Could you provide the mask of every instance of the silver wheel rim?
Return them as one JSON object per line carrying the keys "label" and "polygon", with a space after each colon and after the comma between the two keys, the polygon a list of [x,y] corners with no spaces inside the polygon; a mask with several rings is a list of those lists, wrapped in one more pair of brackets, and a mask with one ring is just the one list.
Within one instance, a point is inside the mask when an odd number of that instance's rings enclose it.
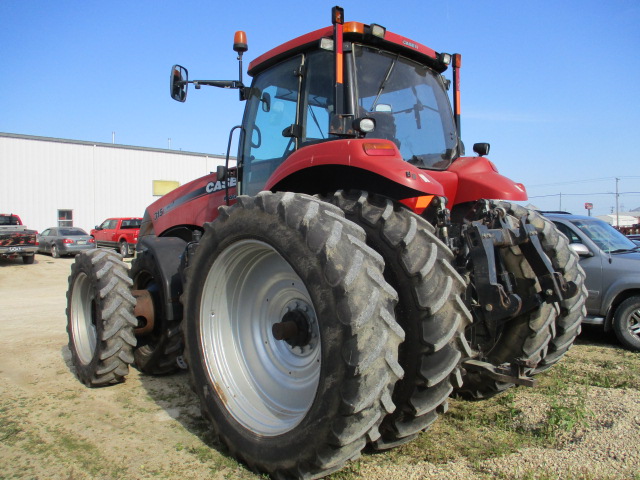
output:
{"label": "silver wheel rim", "polygon": [[85,273],[81,272],[76,278],[73,286],[70,309],[71,321],[71,325],[73,336],[73,342],[79,359],[82,364],[89,364],[94,357],[97,340],[97,335],[93,313],[94,307],[95,291],[91,283],[90,279]]}
{"label": "silver wheel rim", "polygon": [[628,321],[628,329],[632,335],[636,336],[636,337],[640,338],[640,308],[636,308],[638,309],[633,310],[629,316]]}
{"label": "silver wheel rim", "polygon": [[[271,245],[255,240],[243,240],[232,245],[221,253],[212,266],[205,281],[200,307],[200,323],[201,353],[212,385],[234,419],[251,431],[260,435],[273,436],[287,432],[300,423],[314,402],[320,375],[320,338],[316,314],[306,287],[287,261]],[[291,311],[305,315],[309,338],[305,346],[293,346],[285,340],[275,340],[271,327]]]}

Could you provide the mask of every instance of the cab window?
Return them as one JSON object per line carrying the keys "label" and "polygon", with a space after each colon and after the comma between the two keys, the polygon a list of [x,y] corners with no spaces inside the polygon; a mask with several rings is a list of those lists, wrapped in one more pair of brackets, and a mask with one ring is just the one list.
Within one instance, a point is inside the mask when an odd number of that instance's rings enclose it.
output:
{"label": "cab window", "polygon": [[245,130],[242,145],[242,194],[254,195],[263,189],[266,182],[285,156],[296,148],[296,138],[291,136],[290,127],[297,123],[297,107],[300,78],[298,74],[303,56],[297,56],[272,67],[258,76],[252,87],[245,114]]}

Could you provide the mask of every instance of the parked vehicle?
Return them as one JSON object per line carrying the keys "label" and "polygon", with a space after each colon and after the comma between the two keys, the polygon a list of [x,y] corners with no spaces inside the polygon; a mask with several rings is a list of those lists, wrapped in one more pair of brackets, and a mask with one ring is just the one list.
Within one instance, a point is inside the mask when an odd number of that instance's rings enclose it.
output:
{"label": "parked vehicle", "polygon": [[639,245],[640,247],[640,235],[638,234],[633,234],[629,235],[626,235],[626,237],[637,245]]}
{"label": "parked vehicle", "polygon": [[[249,66],[251,88],[242,83],[242,54],[248,49],[244,32],[237,32],[233,46],[240,61],[240,80],[189,80],[186,68],[176,65],[170,72],[171,97],[184,102],[188,84],[238,89],[246,107],[240,133],[237,169],[226,165],[163,196],[146,209],[130,274],[117,255],[100,249],[77,256],[69,280],[67,316],[70,354],[79,380],[92,387],[123,381],[132,360],[143,373],[164,373],[187,367],[204,416],[213,423],[216,437],[251,468],[281,478],[319,478],[339,469],[368,445],[382,450],[411,441],[445,411],[452,390],[474,398],[488,397],[516,384],[533,386],[535,374],[560,361],[579,331],[584,302],[583,275],[577,256],[551,222],[539,214],[501,200],[526,200],[525,187],[502,176],[487,158],[489,144],[474,144],[475,157],[466,157],[460,135],[460,55],[441,53],[375,25],[343,21],[343,9],[332,9],[333,25],[296,38],[258,57]],[[442,74],[451,66],[453,71],[452,112]]]}
{"label": "parked vehicle", "polygon": [[585,284],[588,291],[586,306],[588,315],[582,323],[601,325],[605,331],[613,330],[621,343],[631,350],[640,350],[640,247],[606,222],[592,217],[573,215],[547,214],[546,216],[555,223],[559,230],[567,236],[570,242],[570,246],[580,257],[580,263],[586,274]]}
{"label": "parked vehicle", "polygon": [[0,258],[14,258],[21,257],[25,264],[33,264],[35,259],[34,253],[38,251],[37,231],[28,229],[22,222],[19,216],[14,214],[0,214]]}
{"label": "parked vehicle", "polygon": [[96,247],[116,248],[123,257],[127,257],[134,252],[138,239],[139,231],[142,219],[138,217],[125,217],[123,218],[109,218],[91,230],[90,235],[95,239]]}
{"label": "parked vehicle", "polygon": [[94,238],[81,228],[75,227],[50,227],[37,236],[39,244],[38,249],[38,253],[50,253],[53,258],[57,258],[67,255],[75,255],[83,251],[94,249],[96,246]]}

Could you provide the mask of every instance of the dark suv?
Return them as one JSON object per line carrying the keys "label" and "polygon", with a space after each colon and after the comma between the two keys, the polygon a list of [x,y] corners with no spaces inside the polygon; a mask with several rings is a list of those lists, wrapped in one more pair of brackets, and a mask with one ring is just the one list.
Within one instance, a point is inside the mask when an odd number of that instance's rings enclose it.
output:
{"label": "dark suv", "polygon": [[603,325],[605,331],[613,329],[620,342],[626,347],[633,350],[640,350],[640,247],[604,221],[592,217],[555,213],[544,213],[546,217],[553,221],[560,231],[568,237],[571,247],[580,257],[580,263],[586,274],[585,286],[589,290],[586,305],[588,315],[582,323]]}

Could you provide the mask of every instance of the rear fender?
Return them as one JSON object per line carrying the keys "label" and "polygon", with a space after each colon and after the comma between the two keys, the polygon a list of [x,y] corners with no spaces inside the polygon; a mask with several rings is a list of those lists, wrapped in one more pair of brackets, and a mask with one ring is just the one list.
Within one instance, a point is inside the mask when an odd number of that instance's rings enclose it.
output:
{"label": "rear fender", "polygon": [[[165,195],[147,207],[140,231],[140,237],[153,233],[160,236],[165,232],[177,226],[189,225],[199,227],[215,219],[218,215],[218,207],[226,204],[226,186],[225,181],[218,181],[215,172],[181,186]],[[229,195],[230,203],[234,203],[237,195],[237,179],[233,168],[228,179],[229,183]],[[153,224],[151,229],[149,223]]]}
{"label": "rear fender", "polygon": [[[448,207],[451,208],[455,205],[468,202],[474,202],[480,199],[496,199],[516,201],[523,201],[528,199],[526,189],[523,184],[514,181],[500,174],[494,164],[488,159],[484,157],[462,157],[454,161],[446,173],[452,173],[457,175],[457,186],[455,196],[449,199]],[[434,177],[438,179],[437,171]]]}
{"label": "rear fender", "polygon": [[384,194],[398,200],[428,195],[444,196],[444,188],[430,174],[404,161],[394,143],[387,140],[345,139],[325,142],[303,147],[291,154],[272,174],[265,185],[265,190],[278,191],[292,191],[311,194],[324,193],[341,189],[360,189]]}
{"label": "rear fender", "polygon": [[143,252],[152,257],[157,267],[161,278],[154,279],[163,290],[165,303],[164,310],[168,321],[180,320],[182,317],[182,306],[179,300],[183,291],[183,287],[179,271],[182,255],[184,252],[187,244],[184,240],[174,237],[159,238],[155,236],[151,235],[146,237],[139,242],[138,250],[139,254]]}

